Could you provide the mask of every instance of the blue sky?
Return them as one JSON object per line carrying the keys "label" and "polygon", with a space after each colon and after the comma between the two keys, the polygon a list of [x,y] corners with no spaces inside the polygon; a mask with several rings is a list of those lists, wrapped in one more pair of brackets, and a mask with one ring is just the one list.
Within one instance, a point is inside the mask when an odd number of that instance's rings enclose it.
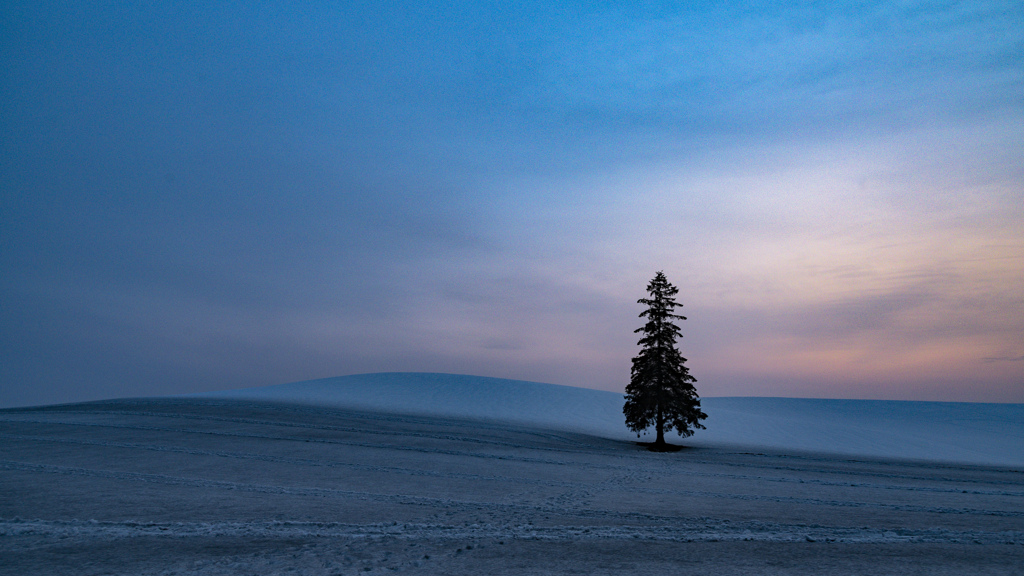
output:
{"label": "blue sky", "polygon": [[0,10],[0,129],[0,406],[235,388],[362,372],[440,371],[534,380],[619,391],[627,383],[644,286],[658,269],[679,287],[686,320],[680,345],[702,394],[1024,402],[1024,7],[1018,2],[923,3],[913,2],[778,3],[472,2],[217,3],[7,2]]}

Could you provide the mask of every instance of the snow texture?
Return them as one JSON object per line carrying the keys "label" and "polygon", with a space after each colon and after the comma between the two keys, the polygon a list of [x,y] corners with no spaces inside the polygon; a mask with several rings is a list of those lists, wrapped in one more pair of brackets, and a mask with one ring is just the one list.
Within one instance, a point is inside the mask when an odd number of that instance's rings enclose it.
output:
{"label": "snow texture", "polygon": [[[849,575],[858,574],[1020,574],[1024,561],[1024,468],[806,452],[732,445],[766,432],[762,440],[811,450],[826,444],[804,438],[810,430],[831,434],[826,442],[870,453],[851,437],[859,431],[913,435],[912,451],[938,450],[944,441],[925,420],[931,415],[958,430],[963,422],[981,439],[991,418],[1013,418],[1019,407],[901,403],[875,403],[766,399],[707,399],[706,410],[720,427],[707,430],[717,441],[687,439],[679,453],[652,453],[622,437],[619,395],[550,385],[432,374],[358,376],[188,398],[127,399],[68,405],[0,410],[0,576],[201,575],[290,574],[316,576],[363,574],[681,574]],[[758,432],[728,430],[728,420]]]}
{"label": "snow texture", "polygon": [[[701,399],[707,430],[699,431],[684,443],[699,446],[730,445],[839,454],[1017,466],[1024,466],[1024,405],[968,403],[777,398],[715,397]],[[464,375],[424,373],[382,373],[350,376],[196,395],[200,397],[282,401],[319,406],[496,421],[590,434],[612,439],[637,440],[624,426],[622,394],[567,386]]]}
{"label": "snow texture", "polygon": [[314,575],[369,573],[453,574],[661,573],[854,574],[1015,574],[1024,562],[1024,487],[1019,469],[697,447],[671,454],[652,454],[629,442],[486,421],[357,411],[246,400],[206,399],[143,399],[0,411],[0,575],[184,574],[221,575],[292,573]]}

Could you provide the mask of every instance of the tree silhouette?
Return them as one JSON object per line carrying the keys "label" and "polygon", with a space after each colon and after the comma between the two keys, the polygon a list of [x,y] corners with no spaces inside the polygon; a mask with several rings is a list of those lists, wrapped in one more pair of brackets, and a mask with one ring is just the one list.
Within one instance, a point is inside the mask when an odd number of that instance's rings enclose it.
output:
{"label": "tree silhouette", "polygon": [[627,427],[639,435],[653,424],[656,432],[656,439],[652,449],[665,450],[667,446],[664,439],[665,430],[675,429],[681,437],[691,436],[695,430],[706,428],[699,422],[708,416],[700,410],[700,400],[693,385],[696,381],[685,365],[686,360],[676,347],[676,338],[682,336],[673,319],[686,320],[684,316],[674,314],[674,310],[679,305],[674,298],[678,291],[660,270],[646,287],[650,297],[637,300],[648,307],[638,316],[647,319],[645,325],[633,332],[644,334],[638,343],[642,348],[639,355],[632,359],[631,381],[626,388],[625,404],[623,408]]}

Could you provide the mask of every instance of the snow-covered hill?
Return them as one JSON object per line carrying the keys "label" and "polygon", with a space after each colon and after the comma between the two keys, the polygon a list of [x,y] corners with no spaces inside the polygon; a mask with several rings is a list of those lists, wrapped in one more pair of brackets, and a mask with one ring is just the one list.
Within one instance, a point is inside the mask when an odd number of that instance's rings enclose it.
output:
{"label": "snow-covered hill", "polygon": [[[707,429],[684,441],[692,445],[730,445],[880,457],[895,457],[1024,467],[1024,404],[999,404],[774,398],[715,397],[702,399]],[[635,441],[636,436],[625,429],[621,411],[623,396],[617,393],[550,384],[462,375],[423,373],[384,373],[355,375],[263,387],[201,394],[196,396],[276,401],[397,413],[480,419],[586,433],[609,438]]]}

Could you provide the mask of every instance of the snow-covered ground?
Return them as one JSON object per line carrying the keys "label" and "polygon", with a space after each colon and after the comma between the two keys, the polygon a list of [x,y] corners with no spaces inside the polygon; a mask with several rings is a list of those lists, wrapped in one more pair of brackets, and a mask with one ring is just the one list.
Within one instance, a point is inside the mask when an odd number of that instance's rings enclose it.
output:
{"label": "snow-covered ground", "polygon": [[[1024,466],[1024,404],[1000,404],[773,398],[703,398],[707,429],[684,441],[687,445],[702,446],[731,445],[852,455]],[[199,395],[205,397],[270,400],[410,414],[483,419],[585,433],[613,439],[636,440],[623,424],[623,394],[550,384],[462,375],[423,373],[386,373],[357,375]]]}
{"label": "snow-covered ground", "polygon": [[[823,449],[871,452],[846,436],[885,428],[914,438],[914,446],[942,446],[924,423],[930,410],[953,423],[1015,417],[982,405],[881,404],[900,407],[901,423],[875,404],[759,399],[708,399],[709,428],[676,453],[649,453],[603,419],[621,420],[619,395],[547,385],[439,375],[372,375],[303,383],[201,397],[134,399],[0,411],[0,575],[64,575],[395,574],[1020,574],[1024,561],[1024,467],[956,462],[961,456],[940,458],[946,462],[840,455]],[[757,449],[738,445],[755,432],[729,435],[725,422],[744,423],[766,434]],[[827,444],[799,443],[805,431],[833,434]],[[970,424],[980,439],[986,427]]]}

